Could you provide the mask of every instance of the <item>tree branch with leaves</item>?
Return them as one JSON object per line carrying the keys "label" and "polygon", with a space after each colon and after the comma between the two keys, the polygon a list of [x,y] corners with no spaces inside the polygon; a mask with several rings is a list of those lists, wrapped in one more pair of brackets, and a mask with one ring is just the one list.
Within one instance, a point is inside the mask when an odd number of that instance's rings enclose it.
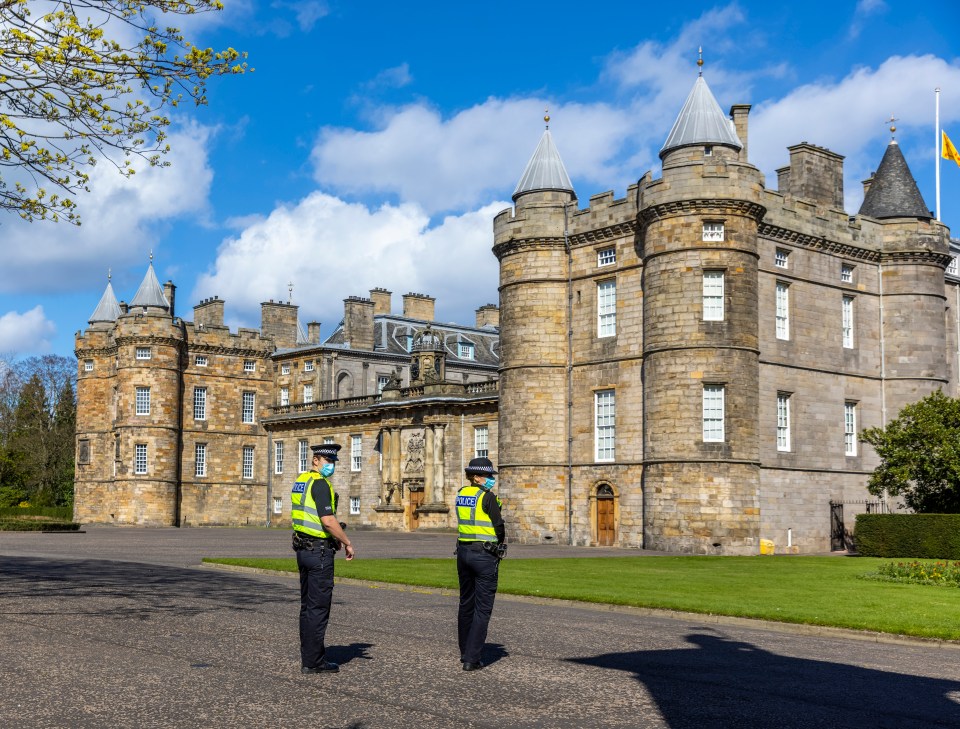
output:
{"label": "tree branch with leaves", "polygon": [[206,104],[206,81],[213,76],[246,73],[245,54],[231,48],[217,51],[197,46],[186,40],[179,29],[158,22],[171,14],[183,16],[223,9],[220,0],[0,0],[0,208],[15,212],[28,221],[47,219],[80,224],[74,195],[89,190],[90,171],[101,159],[115,165],[122,175],[133,176],[137,159],[151,166],[168,166],[166,133],[171,121],[169,111],[182,103]]}

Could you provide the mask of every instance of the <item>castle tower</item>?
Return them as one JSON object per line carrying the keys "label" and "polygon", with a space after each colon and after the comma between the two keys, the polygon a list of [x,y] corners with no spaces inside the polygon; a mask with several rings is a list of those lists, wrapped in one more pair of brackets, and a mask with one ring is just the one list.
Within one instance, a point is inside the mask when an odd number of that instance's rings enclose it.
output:
{"label": "castle tower", "polygon": [[[935,220],[925,203],[897,142],[892,139],[866,192],[859,214],[876,220],[881,250],[882,335],[884,344],[883,379],[883,397],[886,420],[894,418],[902,407],[919,399],[949,382],[949,375],[945,348],[944,269],[949,262],[949,232],[946,226]],[[854,300],[844,305],[851,307],[850,315],[856,317]]]}
{"label": "castle tower", "polygon": [[[765,211],[760,202],[763,185],[761,173],[747,162],[734,123],[724,115],[701,75],[696,81],[660,153],[664,168],[661,180],[642,181],[638,214],[643,265],[644,501],[644,548],[678,552],[720,554],[755,554],[759,547],[759,448],[758,225]],[[740,107],[739,126],[746,131],[745,111]]]}
{"label": "castle tower", "polygon": [[515,209],[502,212],[494,220],[494,252],[500,263],[500,375],[499,448],[500,494],[508,505],[511,501],[524,506],[513,510],[519,522],[514,532],[521,541],[567,541],[567,465],[568,419],[567,415],[569,351],[569,251],[565,237],[567,208],[577,199],[572,185],[547,127],[514,192]]}

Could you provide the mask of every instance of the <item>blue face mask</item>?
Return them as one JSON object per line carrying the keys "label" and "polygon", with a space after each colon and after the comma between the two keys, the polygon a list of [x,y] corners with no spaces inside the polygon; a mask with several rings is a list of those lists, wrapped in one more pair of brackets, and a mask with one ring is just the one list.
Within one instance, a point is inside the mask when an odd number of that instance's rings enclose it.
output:
{"label": "blue face mask", "polygon": [[335,464],[331,463],[326,463],[320,468],[320,473],[323,477],[327,478],[333,475],[335,471]]}
{"label": "blue face mask", "polygon": [[490,477],[485,480],[482,487],[488,490],[491,489],[495,486],[496,482],[495,478]]}

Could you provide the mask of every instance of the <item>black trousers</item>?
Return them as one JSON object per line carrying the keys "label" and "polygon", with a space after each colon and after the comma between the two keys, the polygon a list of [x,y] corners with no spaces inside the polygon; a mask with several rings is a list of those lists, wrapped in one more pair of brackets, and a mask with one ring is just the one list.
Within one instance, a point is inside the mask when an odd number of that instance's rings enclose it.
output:
{"label": "black trousers", "polygon": [[329,618],[334,582],[334,559],[335,551],[330,547],[318,544],[312,549],[302,549],[297,551],[297,563],[299,568],[301,603],[299,622],[302,667],[316,667],[324,658],[325,652],[324,638]]}
{"label": "black trousers", "polygon": [[482,649],[485,642],[497,588],[499,560],[492,554],[467,544],[457,543],[457,565],[460,589],[460,598],[458,618],[458,633],[461,661],[473,663],[480,661]]}

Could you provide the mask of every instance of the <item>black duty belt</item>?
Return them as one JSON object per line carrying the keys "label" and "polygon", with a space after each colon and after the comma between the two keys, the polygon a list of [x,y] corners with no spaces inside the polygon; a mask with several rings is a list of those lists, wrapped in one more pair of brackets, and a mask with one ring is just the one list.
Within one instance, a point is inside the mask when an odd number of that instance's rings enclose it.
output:
{"label": "black duty belt", "polygon": [[479,551],[483,550],[483,541],[470,541],[458,540],[458,545],[472,550]]}

